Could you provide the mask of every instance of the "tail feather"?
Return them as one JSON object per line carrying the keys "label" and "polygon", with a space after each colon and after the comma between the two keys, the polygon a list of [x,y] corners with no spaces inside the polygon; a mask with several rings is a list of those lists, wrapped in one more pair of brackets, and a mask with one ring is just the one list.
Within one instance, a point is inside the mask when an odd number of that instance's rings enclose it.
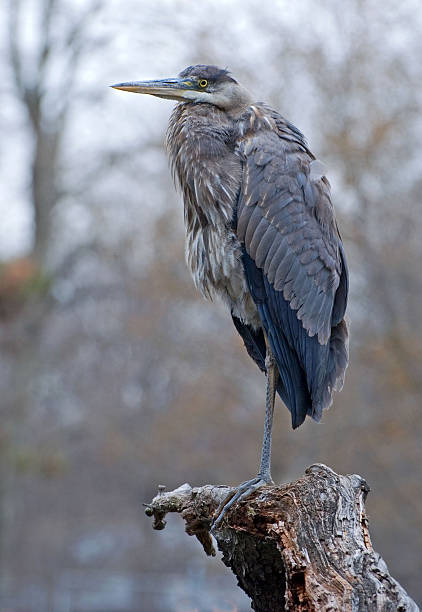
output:
{"label": "tail feather", "polygon": [[343,388],[345,372],[348,362],[348,328],[345,319],[332,328],[328,349],[328,355],[324,379],[315,394],[313,394],[313,408],[321,415],[323,410],[328,408],[332,405],[334,391],[339,391]]}

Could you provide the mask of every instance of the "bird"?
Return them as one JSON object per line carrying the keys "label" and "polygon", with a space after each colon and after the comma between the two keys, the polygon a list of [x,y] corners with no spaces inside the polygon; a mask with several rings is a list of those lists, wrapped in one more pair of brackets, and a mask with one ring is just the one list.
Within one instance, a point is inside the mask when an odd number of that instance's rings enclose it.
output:
{"label": "bird", "polygon": [[175,78],[117,83],[112,88],[177,101],[169,121],[166,142],[173,177],[183,196],[186,237],[186,260],[195,284],[205,298],[220,297],[227,306],[236,329],[242,338],[248,354],[266,375],[266,405],[261,460],[257,476],[235,487],[216,512],[212,529],[217,527],[233,504],[242,500],[263,485],[273,484],[271,473],[271,442],[275,398],[277,393],[290,412],[292,427],[296,430],[308,416],[318,422],[332,403],[334,391],[341,391],[348,362],[348,324],[345,318],[349,286],[349,278],[345,252],[336,220],[324,164],[313,155],[302,132],[269,105],[258,101],[226,70],[213,65],[198,64],[187,67]]}

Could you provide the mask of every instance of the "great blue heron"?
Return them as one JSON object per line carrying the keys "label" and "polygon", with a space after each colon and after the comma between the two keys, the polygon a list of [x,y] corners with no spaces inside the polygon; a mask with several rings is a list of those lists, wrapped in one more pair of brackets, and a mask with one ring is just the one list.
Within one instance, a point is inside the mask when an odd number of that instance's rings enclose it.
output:
{"label": "great blue heron", "polygon": [[320,163],[310,151],[303,135],[297,128],[266,104],[254,102],[250,94],[228,72],[215,66],[195,65],[184,69],[177,78],[115,84],[114,88],[179,101],[170,118],[167,136],[167,146],[174,175],[183,192],[187,261],[196,285],[206,297],[221,296],[229,308],[235,327],[242,337],[249,355],[267,375],[266,412],[260,468],[257,477],[242,484],[220,510],[216,524],[232,504],[266,483],[272,483],[270,468],[272,423],[276,390],[290,412],[294,429],[301,425],[307,414],[319,422],[323,411],[332,403],[333,390],[341,389],[348,360],[348,330],[344,319],[348,290],[348,275],[345,256],[330,197],[330,186]]}

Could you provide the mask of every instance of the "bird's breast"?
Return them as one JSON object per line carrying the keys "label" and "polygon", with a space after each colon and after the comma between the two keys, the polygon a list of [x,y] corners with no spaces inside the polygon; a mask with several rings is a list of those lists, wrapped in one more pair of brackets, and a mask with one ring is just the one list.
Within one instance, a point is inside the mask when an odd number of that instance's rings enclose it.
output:
{"label": "bird's breast", "polygon": [[233,230],[222,224],[203,227],[198,223],[195,231],[187,232],[186,239],[186,260],[192,274],[194,282],[205,298],[212,299],[217,296],[225,302],[233,314],[256,329],[260,326],[260,321],[256,307],[248,288],[242,261],[242,248]]}
{"label": "bird's breast", "polygon": [[242,162],[235,150],[232,126],[226,114],[211,105],[180,104],[175,110],[170,121],[167,137],[167,145],[174,175],[183,195],[186,236],[186,259],[196,285],[204,296],[211,299],[217,295],[223,299],[236,316],[255,327],[259,325],[259,318],[247,285],[243,267],[241,245],[232,226],[241,185],[242,171]]}

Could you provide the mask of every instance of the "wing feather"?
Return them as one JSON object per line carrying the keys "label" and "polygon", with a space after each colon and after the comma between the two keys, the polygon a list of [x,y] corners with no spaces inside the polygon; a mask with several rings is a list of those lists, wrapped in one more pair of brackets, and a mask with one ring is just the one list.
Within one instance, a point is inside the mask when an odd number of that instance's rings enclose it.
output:
{"label": "wing feather", "polygon": [[255,252],[269,227],[265,219],[261,217],[256,228],[253,232],[253,235],[250,240],[250,249]]}
{"label": "wing feather", "polygon": [[263,234],[255,253],[255,261],[259,267],[263,267],[269,250],[274,242],[277,235],[277,230],[271,225],[267,223],[267,231]]}
{"label": "wing feather", "polygon": [[237,146],[244,166],[243,182],[237,209],[237,234],[243,246],[243,263],[249,287],[277,362],[282,388],[279,392],[291,412],[293,428],[299,426],[308,414],[318,421],[322,412],[332,402],[332,391],[335,386],[341,386],[347,361],[347,327],[343,319],[347,303],[348,277],[343,247],[338,232],[330,199],[329,184],[325,177],[311,178],[310,165],[314,158],[307,148],[298,130],[283,120],[274,112],[262,107],[263,112],[269,112],[278,129],[271,131],[262,129],[250,135]]}

